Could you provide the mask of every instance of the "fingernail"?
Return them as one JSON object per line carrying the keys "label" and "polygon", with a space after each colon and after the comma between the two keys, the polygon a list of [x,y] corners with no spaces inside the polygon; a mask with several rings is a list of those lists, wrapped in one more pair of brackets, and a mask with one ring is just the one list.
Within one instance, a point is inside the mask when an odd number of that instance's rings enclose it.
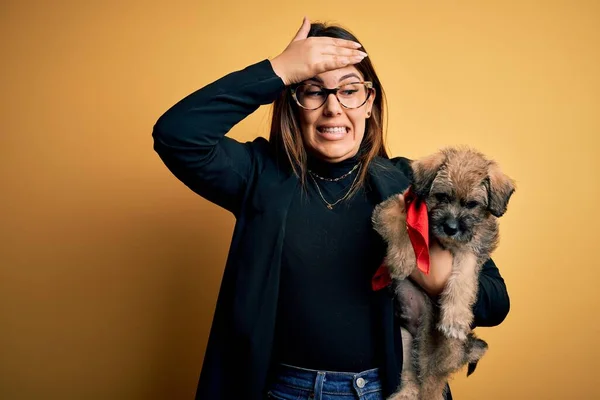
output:
{"label": "fingernail", "polygon": [[367,53],[363,52],[364,51],[359,51],[359,53],[362,57],[366,57],[368,56]]}
{"label": "fingernail", "polygon": [[361,44],[357,42],[353,42],[355,46],[355,47],[359,48],[363,46]]}

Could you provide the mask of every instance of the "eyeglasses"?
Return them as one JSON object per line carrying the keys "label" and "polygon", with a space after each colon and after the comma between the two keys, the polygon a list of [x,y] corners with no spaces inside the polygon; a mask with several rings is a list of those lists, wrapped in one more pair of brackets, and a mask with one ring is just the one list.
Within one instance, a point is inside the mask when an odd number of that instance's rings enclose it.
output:
{"label": "eyeglasses", "polygon": [[329,95],[334,94],[342,106],[349,109],[358,108],[365,104],[370,96],[373,89],[373,82],[366,81],[362,82],[357,82],[346,84],[336,88],[329,89],[317,84],[301,84],[291,88],[291,92],[292,96],[298,105],[303,108],[309,110],[316,110],[325,104]]}

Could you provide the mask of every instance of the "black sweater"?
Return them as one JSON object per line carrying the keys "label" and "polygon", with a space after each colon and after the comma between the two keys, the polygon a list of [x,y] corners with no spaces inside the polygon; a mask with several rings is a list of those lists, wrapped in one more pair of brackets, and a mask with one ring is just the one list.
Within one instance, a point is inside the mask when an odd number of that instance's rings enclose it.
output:
{"label": "black sweater", "polygon": [[377,200],[365,187],[352,197],[337,204],[330,211],[324,200],[333,203],[344,196],[350,188],[359,171],[355,170],[348,176],[335,182],[318,178],[339,178],[359,163],[356,156],[335,165],[311,159],[309,168],[317,175],[307,181],[306,193],[302,191],[296,193],[289,208],[283,247],[277,327],[275,338],[277,345],[274,361],[306,368],[335,371],[358,372],[381,366],[382,354],[376,350],[376,344],[381,341],[381,326],[376,321],[372,304],[373,292],[369,283],[384,255],[384,243],[372,227],[370,218]]}

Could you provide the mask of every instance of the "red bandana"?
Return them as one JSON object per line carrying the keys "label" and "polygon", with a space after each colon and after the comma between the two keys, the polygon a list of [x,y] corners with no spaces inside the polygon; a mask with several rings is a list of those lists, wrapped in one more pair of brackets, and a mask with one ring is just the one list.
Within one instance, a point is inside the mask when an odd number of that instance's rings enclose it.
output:
{"label": "red bandana", "polygon": [[391,284],[392,280],[386,265],[382,263],[376,272],[372,279],[372,289],[375,291],[381,290]]}
{"label": "red bandana", "polygon": [[412,245],[414,249],[418,268],[425,274],[429,274],[430,269],[429,246],[429,233],[428,216],[426,204],[418,199],[411,186],[404,196],[405,202],[407,209],[407,229]]}
{"label": "red bandana", "polygon": [[[404,197],[407,213],[407,231],[413,247],[415,251],[417,266],[423,273],[429,274],[430,269],[429,246],[429,232],[427,208],[425,203],[418,200],[411,186],[405,193]],[[372,288],[376,291],[384,288],[391,283],[391,277],[387,268],[383,262],[376,272],[372,279]]]}

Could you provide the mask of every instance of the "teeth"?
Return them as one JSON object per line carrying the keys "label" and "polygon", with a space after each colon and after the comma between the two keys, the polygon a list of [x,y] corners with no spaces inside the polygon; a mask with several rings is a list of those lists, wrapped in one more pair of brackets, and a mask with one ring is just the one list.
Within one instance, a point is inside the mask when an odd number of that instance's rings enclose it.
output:
{"label": "teeth", "polygon": [[344,133],[346,132],[346,128],[344,127],[325,127],[320,129],[324,133]]}

